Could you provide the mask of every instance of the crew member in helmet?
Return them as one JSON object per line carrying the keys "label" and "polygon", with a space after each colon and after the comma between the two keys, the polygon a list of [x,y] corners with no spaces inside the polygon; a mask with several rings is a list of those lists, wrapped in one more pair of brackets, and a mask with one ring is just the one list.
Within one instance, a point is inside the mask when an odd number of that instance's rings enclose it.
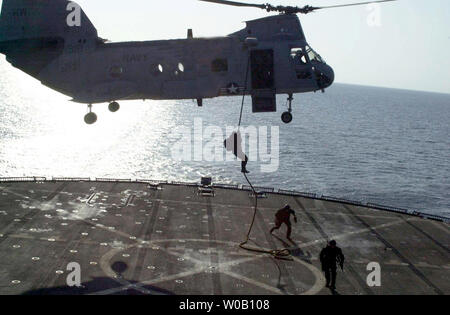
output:
{"label": "crew member in helmet", "polygon": [[291,241],[291,235],[292,229],[290,220],[290,216],[293,215],[295,223],[297,223],[297,218],[295,212],[291,209],[290,205],[286,205],[286,206],[276,212],[275,217],[275,226],[269,231],[272,235],[273,231],[279,229],[283,223],[287,225],[287,239]]}

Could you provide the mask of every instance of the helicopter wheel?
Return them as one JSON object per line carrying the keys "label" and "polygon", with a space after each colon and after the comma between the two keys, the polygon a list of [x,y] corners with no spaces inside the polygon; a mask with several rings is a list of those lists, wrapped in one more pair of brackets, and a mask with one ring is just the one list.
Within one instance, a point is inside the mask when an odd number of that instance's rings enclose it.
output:
{"label": "helicopter wheel", "polygon": [[281,117],[282,121],[286,124],[287,124],[291,123],[293,119],[293,115],[289,112],[284,112]]}
{"label": "helicopter wheel", "polygon": [[89,104],[88,107],[89,113],[85,115],[84,120],[86,124],[91,125],[97,122],[97,116],[96,114],[92,112],[92,104]]}
{"label": "helicopter wheel", "polygon": [[95,113],[91,112],[86,115],[85,114],[84,120],[86,124],[91,125],[97,122],[97,115]]}
{"label": "helicopter wheel", "polygon": [[115,102],[111,102],[113,103],[110,103],[108,107],[109,111],[115,113],[113,112],[117,112],[120,108],[120,107],[119,103]]}

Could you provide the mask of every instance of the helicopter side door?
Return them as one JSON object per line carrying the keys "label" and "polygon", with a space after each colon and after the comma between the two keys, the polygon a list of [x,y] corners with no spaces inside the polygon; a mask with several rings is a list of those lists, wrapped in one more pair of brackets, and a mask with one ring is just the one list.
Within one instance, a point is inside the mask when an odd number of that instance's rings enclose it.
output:
{"label": "helicopter side door", "polygon": [[251,83],[252,91],[253,113],[261,112],[276,112],[276,94],[275,87],[274,64],[274,51],[271,49],[265,49],[261,50],[252,50],[250,54]]}

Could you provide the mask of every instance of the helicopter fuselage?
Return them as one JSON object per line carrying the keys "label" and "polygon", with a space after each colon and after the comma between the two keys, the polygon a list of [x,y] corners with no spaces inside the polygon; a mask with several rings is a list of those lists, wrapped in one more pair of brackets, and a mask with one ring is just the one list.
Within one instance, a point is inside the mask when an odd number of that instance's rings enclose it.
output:
{"label": "helicopter fuselage", "polygon": [[178,99],[200,99],[239,94],[250,94],[258,90],[270,90],[277,94],[290,94],[322,90],[332,84],[334,77],[333,70],[327,65],[308,47],[298,17],[294,15],[278,15],[248,22],[245,29],[225,37],[209,38],[192,38],[173,40],[134,42],[108,43],[92,38],[75,38],[71,37],[54,39],[53,47],[46,47],[37,54],[27,56],[27,59],[36,58],[35,63],[45,55],[45,49],[51,50],[56,56],[38,72],[27,71],[29,61],[25,62],[15,57],[14,52],[6,56],[13,65],[34,76],[47,86],[71,97],[75,102],[92,104],[122,100],[145,99],[169,100]]}
{"label": "helicopter fuselage", "polygon": [[[289,94],[289,112],[282,120],[288,123],[291,119],[292,94],[323,90],[334,82],[334,71],[307,43],[297,15],[285,13],[246,22],[246,28],[227,36],[212,38],[194,38],[190,29],[186,39],[137,42],[109,43],[99,37],[95,28],[83,11],[71,1],[59,0],[44,2],[4,0],[0,20],[0,53],[5,54],[8,62],[37,79],[45,85],[70,97],[75,102],[88,104],[90,114],[85,117],[85,122],[92,123],[97,119],[95,113],[91,114],[92,104],[110,102],[109,109],[115,113],[120,107],[117,101],[122,100],[150,99],[159,100],[196,99],[200,107],[204,99],[225,96],[248,94],[252,96],[253,112],[276,112],[276,94]],[[79,24],[70,18],[77,15]]]}

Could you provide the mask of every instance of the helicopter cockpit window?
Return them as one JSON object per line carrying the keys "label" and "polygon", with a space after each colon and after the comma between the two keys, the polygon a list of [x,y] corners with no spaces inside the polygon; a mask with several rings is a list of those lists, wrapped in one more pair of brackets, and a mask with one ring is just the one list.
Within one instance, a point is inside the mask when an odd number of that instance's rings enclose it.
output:
{"label": "helicopter cockpit window", "polygon": [[314,61],[322,63],[326,63],[324,61],[319,54],[318,54],[311,48],[307,46],[306,47],[306,51],[310,60],[310,61]]}
{"label": "helicopter cockpit window", "polygon": [[297,65],[298,64],[306,64],[307,62],[305,54],[303,49],[301,48],[292,48],[291,51],[291,57]]}
{"label": "helicopter cockpit window", "polygon": [[228,70],[228,63],[227,59],[214,59],[212,63],[211,68],[213,72],[227,72]]}

